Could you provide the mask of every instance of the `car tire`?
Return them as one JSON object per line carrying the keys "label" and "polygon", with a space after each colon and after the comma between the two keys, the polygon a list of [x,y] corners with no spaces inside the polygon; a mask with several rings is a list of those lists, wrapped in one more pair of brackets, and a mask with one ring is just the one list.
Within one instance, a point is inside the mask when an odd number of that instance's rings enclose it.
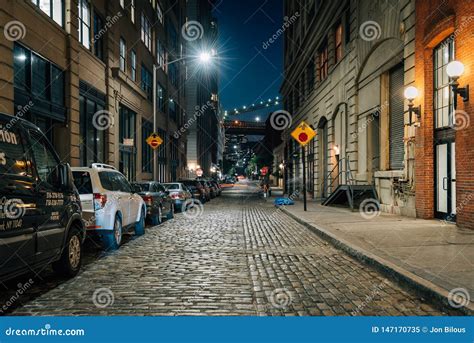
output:
{"label": "car tire", "polygon": [[80,230],[74,227],[70,229],[66,242],[66,244],[62,252],[60,259],[52,264],[53,270],[57,273],[69,277],[74,277],[79,271],[81,267],[82,263],[82,239]]}
{"label": "car tire", "polygon": [[144,209],[142,209],[139,221],[136,223],[135,228],[135,235],[137,236],[141,236],[145,234],[145,213],[146,213]]}
{"label": "car tire", "polygon": [[170,206],[170,210],[167,215],[167,220],[173,219],[174,217],[174,204],[171,204]]}
{"label": "car tire", "polygon": [[122,237],[123,233],[121,220],[119,216],[117,214],[114,221],[114,226],[113,230],[104,234],[102,238],[103,242],[104,249],[108,251],[110,250],[111,251],[119,249],[120,246],[122,242]]}

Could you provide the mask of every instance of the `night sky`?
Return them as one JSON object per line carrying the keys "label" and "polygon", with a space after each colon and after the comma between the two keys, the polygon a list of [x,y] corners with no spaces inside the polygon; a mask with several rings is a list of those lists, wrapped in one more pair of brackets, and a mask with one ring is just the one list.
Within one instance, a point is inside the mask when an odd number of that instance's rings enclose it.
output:
{"label": "night sky", "polygon": [[266,49],[262,48],[264,44],[282,26],[283,18],[283,0],[221,0],[216,2],[214,14],[218,20],[220,40],[218,50],[222,58],[220,82],[220,99],[224,109],[230,109],[236,107],[240,107],[278,96],[282,79],[283,63],[283,36],[280,37]]}

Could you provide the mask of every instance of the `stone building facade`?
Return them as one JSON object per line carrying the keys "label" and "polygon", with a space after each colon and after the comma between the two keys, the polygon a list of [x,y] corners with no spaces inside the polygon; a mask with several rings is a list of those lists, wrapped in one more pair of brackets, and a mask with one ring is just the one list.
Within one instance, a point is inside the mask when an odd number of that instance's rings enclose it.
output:
{"label": "stone building facade", "polygon": [[[403,95],[404,88],[415,81],[415,2],[410,0],[390,1],[356,1],[330,2],[312,0],[306,2],[304,7],[293,1],[285,1],[285,14],[289,19],[297,14],[298,19],[285,30],[285,78],[281,89],[284,99],[285,108],[292,116],[292,125],[287,131],[291,130],[303,120],[314,127],[318,134],[315,140],[307,146],[307,189],[313,198],[326,198],[340,184],[351,182],[359,184],[373,184],[377,191],[383,211],[411,216],[416,216],[414,165],[414,125],[409,125],[407,108]],[[285,131],[286,145],[285,173],[288,192],[301,187],[302,174],[300,150]]]}

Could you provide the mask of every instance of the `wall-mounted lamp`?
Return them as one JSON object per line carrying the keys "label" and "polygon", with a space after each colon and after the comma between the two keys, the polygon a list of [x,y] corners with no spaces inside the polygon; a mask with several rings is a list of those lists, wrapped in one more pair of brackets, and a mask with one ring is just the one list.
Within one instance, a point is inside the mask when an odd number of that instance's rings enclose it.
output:
{"label": "wall-mounted lamp", "polygon": [[341,155],[340,154],[340,147],[338,145],[334,145],[333,150],[334,150],[334,154],[337,156]]}
{"label": "wall-mounted lamp", "polygon": [[408,100],[409,120],[409,124],[410,126],[414,124],[413,120],[412,122],[413,113],[415,113],[417,118],[417,123],[420,123],[421,117],[421,106],[415,106],[413,102],[415,98],[417,98],[419,93],[417,88],[413,86],[410,86],[405,89],[404,94],[405,98]]}
{"label": "wall-mounted lamp", "polygon": [[469,99],[469,84],[461,88],[459,86],[458,80],[460,76],[464,73],[464,65],[459,61],[451,61],[447,66],[446,71],[451,80],[451,84],[452,90],[454,94],[454,108],[456,111],[457,105],[457,95],[461,96],[464,102],[467,102]]}
{"label": "wall-mounted lamp", "polygon": [[283,162],[279,164],[279,168],[283,170],[285,166]]}

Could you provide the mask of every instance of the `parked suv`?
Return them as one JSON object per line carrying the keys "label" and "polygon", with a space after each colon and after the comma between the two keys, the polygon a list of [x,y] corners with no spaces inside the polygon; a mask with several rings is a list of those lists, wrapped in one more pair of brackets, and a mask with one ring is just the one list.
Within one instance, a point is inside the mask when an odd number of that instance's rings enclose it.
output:
{"label": "parked suv", "polygon": [[41,270],[50,263],[56,271],[68,276],[73,276],[78,273],[82,260],[82,244],[86,235],[81,215],[79,196],[72,181],[72,174],[68,164],[61,163],[54,149],[39,128],[25,120],[0,113],[0,282],[32,270]]}
{"label": "parked suv", "polygon": [[192,195],[188,188],[182,183],[175,182],[177,183],[164,183],[163,185],[168,193],[170,198],[174,203],[175,209],[180,212],[185,212],[187,206],[190,202],[189,201],[192,197]]}
{"label": "parked suv", "polygon": [[119,248],[122,242],[122,238],[123,234],[132,232],[134,229],[135,235],[144,235],[145,229],[146,205],[140,195],[136,194],[140,189],[134,189],[122,173],[116,170],[113,166],[98,163],[94,163],[89,167],[73,167],[72,170],[74,178],[74,182],[79,192],[83,211],[83,217],[86,223],[86,229],[89,234],[96,234],[100,235],[103,245],[106,250],[115,250]]}
{"label": "parked suv", "polygon": [[152,225],[158,225],[162,223],[164,219],[172,219],[174,216],[174,204],[168,195],[169,194],[164,187],[164,186],[154,181],[142,181],[133,183],[131,184],[139,189],[138,194],[142,197],[146,204],[147,208],[147,218]]}

